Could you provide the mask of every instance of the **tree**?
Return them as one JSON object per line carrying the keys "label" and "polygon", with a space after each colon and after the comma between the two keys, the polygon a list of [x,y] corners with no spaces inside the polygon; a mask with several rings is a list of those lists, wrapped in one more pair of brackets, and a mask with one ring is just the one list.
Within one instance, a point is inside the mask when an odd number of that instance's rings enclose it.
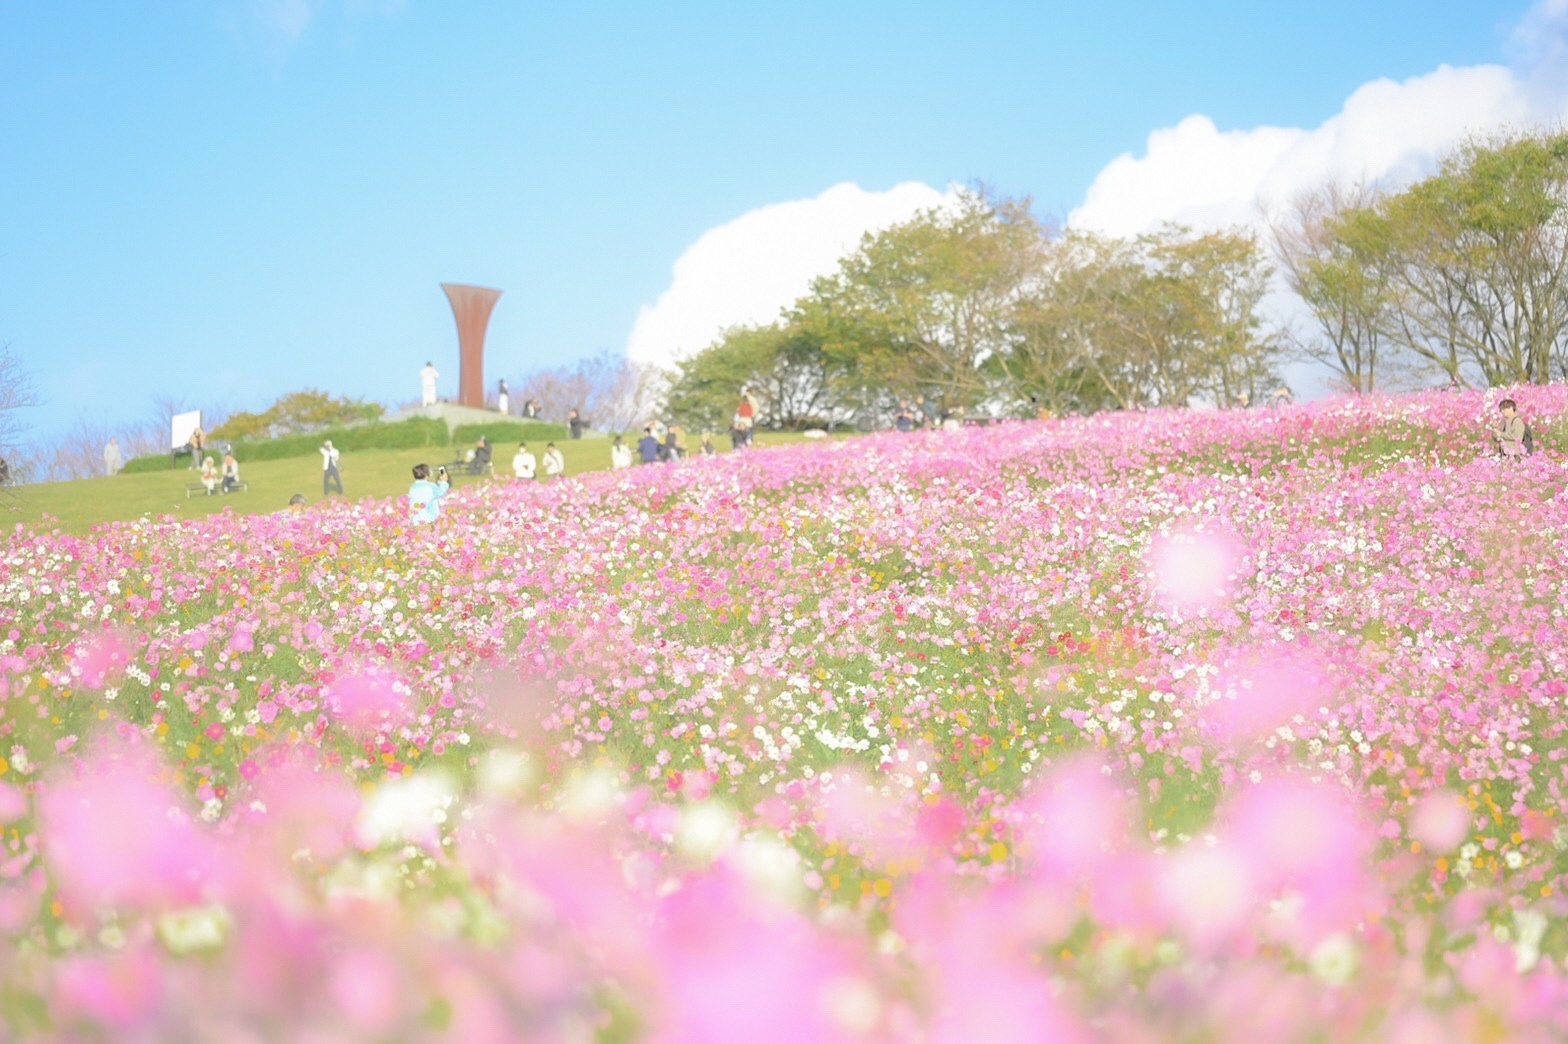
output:
{"label": "tree", "polygon": [[1490,384],[1543,383],[1568,370],[1568,131],[1549,135],[1508,139],[1492,144],[1470,142],[1445,159],[1439,172],[1401,193],[1344,215],[1340,231],[1350,245],[1387,272],[1390,306],[1383,313],[1382,335],[1427,368],[1457,379],[1466,367]]}
{"label": "tree", "polygon": [[334,398],[313,388],[286,394],[261,414],[236,412],[221,424],[214,426],[210,433],[213,437],[227,439],[264,439],[311,432],[374,420],[380,417],[384,411],[381,404],[344,397]]}
{"label": "tree", "polygon": [[26,426],[21,416],[21,410],[37,405],[38,401],[31,378],[11,350],[8,343],[0,347],[0,460],[5,462],[5,484],[13,484],[29,480],[26,456],[22,441]]}
{"label": "tree", "polygon": [[573,408],[594,427],[610,431],[625,431],[642,422],[655,407],[660,394],[660,376],[655,368],[631,362],[623,355],[605,351],[567,366],[535,371],[516,383],[518,401],[540,400],[543,419],[563,424]]}
{"label": "tree", "polygon": [[697,430],[727,430],[742,390],[750,389],[758,403],[757,425],[798,429],[809,426],[832,426],[850,420],[854,410],[839,399],[839,388],[845,381],[824,349],[821,335],[809,324],[778,322],[764,326],[736,326],[725,331],[712,345],[676,366],[670,381],[666,407],[673,418]]}
{"label": "tree", "polygon": [[[1255,237],[1243,229],[1195,234],[1176,226],[1150,239],[1149,248],[1173,327],[1187,337],[1186,350],[1197,392],[1215,402],[1257,401],[1276,379],[1281,346],[1276,334],[1264,330],[1258,311],[1272,271]],[[1169,401],[1183,401],[1172,388]]]}
{"label": "tree", "polygon": [[1383,259],[1384,251],[1369,247],[1364,238],[1349,234],[1347,216],[1370,208],[1378,198],[1374,189],[1364,185],[1344,186],[1333,184],[1298,195],[1282,220],[1271,222],[1270,232],[1285,284],[1300,298],[1315,322],[1316,335],[1291,337],[1299,355],[1332,368],[1347,391],[1357,394],[1371,393],[1377,388],[1381,362],[1388,363],[1384,330],[1388,326],[1391,303],[1388,268]]}
{"label": "tree", "polygon": [[1042,276],[1019,301],[1015,321],[1016,341],[1001,363],[1017,391],[1025,391],[1051,410],[1095,410],[1109,406],[1184,405],[1201,396],[1221,403],[1256,396],[1273,377],[1278,355],[1277,337],[1264,331],[1257,312],[1270,272],[1253,237],[1239,230],[1198,235],[1176,225],[1128,241],[1075,231],[1055,241],[1047,252]]}
{"label": "tree", "polygon": [[901,224],[865,237],[857,250],[841,261],[837,273],[814,281],[808,299],[796,308],[796,318],[819,339],[832,366],[855,377],[862,401],[929,394],[948,412],[968,412],[994,392],[986,361],[1011,347],[1015,335],[1013,306],[1036,273],[1044,230],[1030,212],[1028,201],[996,200],[976,190],[962,193],[955,207],[930,209]]}
{"label": "tree", "polygon": [[1117,332],[1110,320],[1105,303],[1121,294],[1119,288],[1140,278],[1137,260],[1127,242],[1075,230],[1053,242],[1043,256],[1040,277],[1032,282],[1016,303],[1017,337],[1009,351],[996,356],[995,364],[1016,396],[1058,414],[1133,407],[1142,401],[1148,376],[1135,366],[1130,354],[1117,349]]}

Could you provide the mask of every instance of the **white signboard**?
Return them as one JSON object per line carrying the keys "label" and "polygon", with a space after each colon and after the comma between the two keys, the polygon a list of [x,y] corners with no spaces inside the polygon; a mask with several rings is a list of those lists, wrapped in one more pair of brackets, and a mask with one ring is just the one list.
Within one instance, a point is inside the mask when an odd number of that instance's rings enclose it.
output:
{"label": "white signboard", "polygon": [[179,449],[185,446],[190,442],[192,434],[201,426],[201,411],[191,411],[174,415],[172,419],[171,429],[171,449]]}

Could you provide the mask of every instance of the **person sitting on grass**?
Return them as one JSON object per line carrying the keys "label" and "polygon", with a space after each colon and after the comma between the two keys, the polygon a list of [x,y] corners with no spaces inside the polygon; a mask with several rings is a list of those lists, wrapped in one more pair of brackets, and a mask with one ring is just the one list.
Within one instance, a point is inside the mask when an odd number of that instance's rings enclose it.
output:
{"label": "person sitting on grass", "polygon": [[228,449],[225,453],[221,468],[222,480],[222,493],[228,493],[234,490],[238,486],[240,479],[239,465],[232,451]]}
{"label": "person sitting on grass", "polygon": [[216,463],[211,455],[206,455],[201,462],[200,481],[206,489],[207,495],[212,495],[216,494],[219,477],[219,473]]}
{"label": "person sitting on grass", "polygon": [[564,456],[554,443],[549,442],[543,456],[543,465],[546,477],[555,477],[561,475],[564,471],[565,465]]}
{"label": "person sitting on grass", "polygon": [[515,476],[520,479],[531,480],[535,479],[537,462],[534,456],[528,449],[525,443],[520,443],[518,449],[513,458],[513,467]]}
{"label": "person sitting on grass", "polygon": [[614,438],[611,448],[611,462],[612,470],[620,470],[631,466],[631,449],[626,445],[622,436],[618,433]]}
{"label": "person sitting on grass", "polygon": [[408,491],[409,519],[413,524],[433,524],[439,517],[442,500],[450,490],[446,466],[438,467],[436,481],[431,481],[429,465],[421,462],[412,469],[414,481]]}
{"label": "person sitting on grass", "polygon": [[1498,404],[1501,419],[1491,433],[1499,454],[1505,457],[1519,457],[1526,454],[1527,428],[1524,419],[1517,412],[1517,404],[1509,397]]}

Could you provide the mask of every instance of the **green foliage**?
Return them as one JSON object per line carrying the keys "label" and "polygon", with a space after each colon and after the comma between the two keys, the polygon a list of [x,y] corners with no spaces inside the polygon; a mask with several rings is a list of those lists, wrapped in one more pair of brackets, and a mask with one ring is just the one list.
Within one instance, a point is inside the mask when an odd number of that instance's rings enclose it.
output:
{"label": "green foliage", "polygon": [[1067,412],[1259,398],[1277,378],[1278,338],[1263,330],[1257,314],[1270,269],[1252,236],[1239,231],[1199,234],[1173,226],[1131,241],[1078,233],[1056,237],[1031,214],[1028,201],[1001,199],[976,191],[963,193],[955,205],[933,209],[870,236],[773,325],[735,328],[675,370],[668,400],[672,414],[692,427],[725,428],[742,387],[756,392],[762,425],[827,426],[890,413],[896,403],[925,397],[939,414]]}
{"label": "green foliage", "polygon": [[135,474],[169,470],[189,460],[188,455],[176,458],[172,458],[170,454],[156,454],[139,456],[126,461],[121,470],[121,474]]}
{"label": "green foliage", "polygon": [[820,340],[829,363],[851,378],[864,403],[879,395],[910,398],[927,392],[948,412],[966,413],[992,390],[981,366],[988,356],[1009,351],[1015,338],[1013,303],[1037,269],[1045,232],[1029,211],[1027,201],[993,200],[975,191],[962,194],[957,208],[925,210],[908,221],[865,238],[858,250],[842,261],[836,274],[815,281],[808,299],[797,306],[794,318]]}
{"label": "green foliage", "polygon": [[384,411],[380,404],[343,397],[334,399],[323,392],[309,389],[286,394],[260,415],[243,412],[234,414],[210,433],[211,438],[254,442],[258,440],[300,434],[312,434],[378,419]]}
{"label": "green foliage", "polygon": [[437,419],[417,417],[390,424],[369,423],[347,428],[332,428],[311,433],[258,441],[235,441],[234,453],[241,462],[282,459],[314,455],[323,440],[330,439],[339,450],[345,454],[370,449],[407,449],[448,444],[448,435],[445,423]]}
{"label": "green foliage", "polygon": [[776,323],[765,326],[739,326],[730,328],[713,344],[675,368],[666,402],[669,415],[693,431],[727,431],[743,389],[750,389],[758,403],[757,425],[766,428],[832,427],[850,418],[836,401],[834,390],[847,376],[828,359],[821,338],[805,326]]}
{"label": "green foliage", "polygon": [[[368,423],[352,427],[328,429],[309,434],[253,441],[233,440],[235,455],[241,462],[283,459],[315,455],[322,441],[329,438],[341,452],[407,449],[429,446],[446,446],[450,440],[445,422],[432,418],[417,417],[394,423]],[[133,474],[167,470],[190,463],[187,455],[172,459],[168,453],[136,457],[126,463],[123,472]],[[214,434],[213,442],[227,441]]]}
{"label": "green foliage", "polygon": [[1399,193],[1382,197],[1326,190],[1318,195],[1329,204],[1310,208],[1276,238],[1294,287],[1313,312],[1336,365],[1356,390],[1368,390],[1376,354],[1397,358],[1417,379],[1478,377],[1491,385],[1545,382],[1568,374],[1568,131],[1468,143],[1446,157],[1437,173]]}
{"label": "green foliage", "polygon": [[514,446],[520,442],[540,442],[568,440],[569,436],[568,428],[564,425],[533,421],[498,421],[476,424],[459,425],[453,432],[451,442],[455,447],[466,448],[474,446],[481,435],[487,437],[493,446]]}

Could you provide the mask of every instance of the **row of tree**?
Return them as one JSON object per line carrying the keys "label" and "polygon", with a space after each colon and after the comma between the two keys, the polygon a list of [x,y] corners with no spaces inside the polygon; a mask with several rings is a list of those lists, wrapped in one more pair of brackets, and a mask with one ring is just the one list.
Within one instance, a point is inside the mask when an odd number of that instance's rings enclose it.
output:
{"label": "row of tree", "polygon": [[[1446,383],[1541,383],[1568,373],[1568,133],[1468,144],[1447,158],[1434,175],[1399,192],[1331,186],[1299,198],[1271,223],[1268,244],[1244,229],[1199,233],[1174,225],[1131,239],[1054,228],[1033,216],[1027,200],[1000,199],[980,189],[872,235],[771,324],[731,328],[669,375],[668,411],[703,427],[725,427],[740,387],[751,387],[760,402],[763,423],[796,426],[883,422],[900,401],[924,396],[945,413],[1091,412],[1104,409],[1255,401],[1280,383],[1284,365],[1304,358],[1327,365],[1345,390],[1359,392]],[[1277,289],[1299,300],[1273,302],[1266,320],[1262,304]]]}
{"label": "row of tree", "polygon": [[1311,332],[1295,340],[1303,353],[1328,365],[1350,391],[1366,391],[1440,378],[1452,383],[1498,385],[1541,383],[1568,377],[1568,132],[1466,144],[1447,157],[1436,174],[1398,193],[1379,192],[1374,186],[1330,187],[1302,196],[1272,229],[1284,278],[1313,318]]}
{"label": "row of tree", "polygon": [[734,328],[679,366],[670,381],[669,412],[710,426],[726,424],[739,385],[752,388],[762,405],[764,422],[792,426],[873,421],[922,395],[944,414],[1074,412],[1256,397],[1276,380],[1283,341],[1260,322],[1259,305],[1268,287],[1269,263],[1257,241],[1243,230],[1196,234],[1174,225],[1130,240],[1052,228],[1035,219],[1026,201],[998,199],[978,190],[962,194],[955,207],[933,209],[872,235],[772,324]]}

